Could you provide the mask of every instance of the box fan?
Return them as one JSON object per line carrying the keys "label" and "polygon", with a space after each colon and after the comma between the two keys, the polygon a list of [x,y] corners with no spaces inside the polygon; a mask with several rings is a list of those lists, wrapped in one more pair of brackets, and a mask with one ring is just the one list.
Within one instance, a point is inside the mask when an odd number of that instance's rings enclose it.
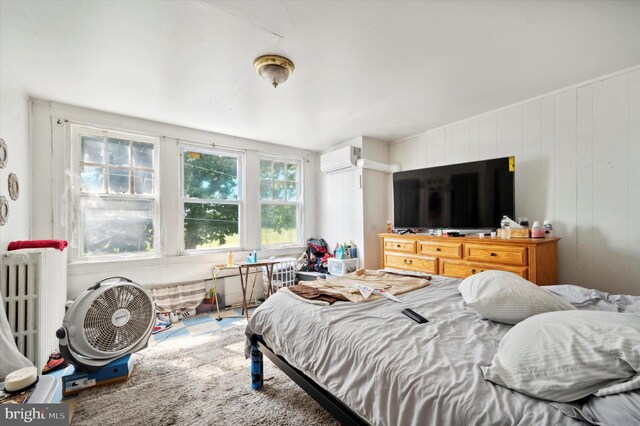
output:
{"label": "box fan", "polygon": [[112,277],[98,282],[80,295],[66,312],[62,326],[55,332],[59,340],[59,349],[63,357],[75,365],[76,371],[95,372],[112,362],[146,347],[155,322],[155,312],[153,299],[145,288],[124,277]]}

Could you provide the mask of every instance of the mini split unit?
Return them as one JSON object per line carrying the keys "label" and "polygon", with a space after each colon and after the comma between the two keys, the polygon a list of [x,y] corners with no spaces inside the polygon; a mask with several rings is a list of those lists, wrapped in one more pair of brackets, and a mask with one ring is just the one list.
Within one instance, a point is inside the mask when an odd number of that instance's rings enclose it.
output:
{"label": "mini split unit", "polygon": [[361,152],[361,148],[352,146],[347,146],[322,155],[320,159],[321,167],[321,171],[327,174],[344,172],[356,169],[357,167],[357,162],[360,158]]}
{"label": "mini split unit", "polygon": [[332,174],[349,171],[357,169],[368,169],[386,173],[393,173],[402,170],[398,164],[387,164],[361,158],[361,148],[352,146],[347,146],[322,155],[320,159],[321,171],[328,174]]}

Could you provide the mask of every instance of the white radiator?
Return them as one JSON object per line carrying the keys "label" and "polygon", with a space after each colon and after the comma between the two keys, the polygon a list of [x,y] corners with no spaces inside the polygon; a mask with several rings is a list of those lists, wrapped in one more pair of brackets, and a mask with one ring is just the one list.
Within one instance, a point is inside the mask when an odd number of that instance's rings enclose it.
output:
{"label": "white radiator", "polygon": [[19,351],[34,363],[40,373],[50,354],[58,348],[58,340],[55,335],[56,330],[62,325],[67,295],[67,266],[66,253],[47,247],[46,249],[24,249],[4,253],[0,260],[0,291],[11,329]]}

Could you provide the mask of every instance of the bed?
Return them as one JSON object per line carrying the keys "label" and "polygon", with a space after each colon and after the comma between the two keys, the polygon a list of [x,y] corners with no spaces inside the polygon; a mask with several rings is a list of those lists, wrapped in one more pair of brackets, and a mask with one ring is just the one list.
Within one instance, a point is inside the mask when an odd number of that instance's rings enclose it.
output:
{"label": "bed", "polygon": [[[398,296],[400,303],[382,299],[365,303],[337,302],[330,306],[320,306],[302,302],[284,292],[274,294],[254,312],[247,326],[247,355],[252,345],[270,358],[343,423],[380,425],[493,424],[523,425],[540,424],[568,425],[585,423],[604,424],[629,420],[628,425],[640,420],[640,392],[636,391],[605,398],[592,397],[575,403],[553,403],[525,395],[485,380],[480,368],[490,364],[502,338],[511,326],[486,320],[466,308],[458,289],[461,280],[433,275],[431,285]],[[615,296],[574,286],[550,286],[549,290],[565,297],[579,309],[640,312],[640,297]],[[403,308],[412,308],[430,321],[425,324],[418,324],[400,313]]]}

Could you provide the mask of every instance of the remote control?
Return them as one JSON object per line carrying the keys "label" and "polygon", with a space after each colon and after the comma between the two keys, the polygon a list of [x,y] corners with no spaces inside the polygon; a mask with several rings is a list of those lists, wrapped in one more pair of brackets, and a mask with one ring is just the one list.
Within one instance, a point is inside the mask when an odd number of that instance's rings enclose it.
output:
{"label": "remote control", "polygon": [[428,322],[428,320],[410,309],[405,309],[401,312],[410,318],[420,324]]}

